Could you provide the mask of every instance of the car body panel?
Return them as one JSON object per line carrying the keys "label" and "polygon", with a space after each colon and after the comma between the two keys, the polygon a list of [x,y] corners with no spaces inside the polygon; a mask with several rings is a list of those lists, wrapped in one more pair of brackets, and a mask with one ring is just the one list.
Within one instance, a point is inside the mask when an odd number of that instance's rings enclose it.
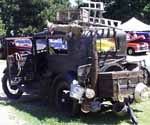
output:
{"label": "car body panel", "polygon": [[127,49],[132,48],[133,49],[135,53],[148,52],[149,50],[149,46],[147,42],[143,42],[143,38],[141,37],[136,38],[131,40],[128,40],[127,47]]}

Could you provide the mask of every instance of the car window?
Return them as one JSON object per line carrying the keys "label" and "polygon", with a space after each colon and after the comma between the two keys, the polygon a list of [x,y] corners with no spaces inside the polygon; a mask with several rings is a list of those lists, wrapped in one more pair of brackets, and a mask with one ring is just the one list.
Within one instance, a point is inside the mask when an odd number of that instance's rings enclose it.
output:
{"label": "car window", "polygon": [[66,40],[62,38],[56,38],[54,39],[48,39],[49,45],[49,51],[50,53],[54,53],[55,52],[57,54],[67,54],[68,47],[67,40]]}
{"label": "car window", "polygon": [[46,45],[47,41],[46,39],[37,39],[36,42],[36,46],[37,50],[41,50],[46,49]]}
{"label": "car window", "polygon": [[15,42],[16,46],[30,46],[31,48],[32,44],[32,41],[29,39],[22,39],[20,40],[16,40]]}
{"label": "car window", "polygon": [[67,41],[60,38],[56,39],[49,39],[49,43],[50,47],[53,47],[55,49],[62,49],[67,50],[68,49],[67,42]]}

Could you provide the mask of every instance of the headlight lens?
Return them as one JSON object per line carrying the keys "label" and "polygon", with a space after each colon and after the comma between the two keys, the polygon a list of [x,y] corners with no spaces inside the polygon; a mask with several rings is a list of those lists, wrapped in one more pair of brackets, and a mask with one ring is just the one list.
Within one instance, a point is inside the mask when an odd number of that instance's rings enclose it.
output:
{"label": "headlight lens", "polygon": [[138,48],[140,48],[140,45],[135,46]]}
{"label": "headlight lens", "polygon": [[95,94],[95,91],[93,89],[87,88],[85,92],[85,96],[89,99],[90,99],[94,98]]}
{"label": "headlight lens", "polygon": [[79,84],[77,80],[73,80],[71,84],[70,93],[70,97],[75,98],[73,99],[81,100],[82,97],[84,92],[84,88],[81,86]]}

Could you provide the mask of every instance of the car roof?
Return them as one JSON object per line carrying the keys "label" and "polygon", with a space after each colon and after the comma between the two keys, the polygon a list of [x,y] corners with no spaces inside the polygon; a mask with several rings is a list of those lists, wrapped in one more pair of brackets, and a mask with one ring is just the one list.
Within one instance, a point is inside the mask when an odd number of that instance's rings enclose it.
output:
{"label": "car roof", "polygon": [[5,40],[23,40],[28,39],[32,39],[32,37],[6,37]]}

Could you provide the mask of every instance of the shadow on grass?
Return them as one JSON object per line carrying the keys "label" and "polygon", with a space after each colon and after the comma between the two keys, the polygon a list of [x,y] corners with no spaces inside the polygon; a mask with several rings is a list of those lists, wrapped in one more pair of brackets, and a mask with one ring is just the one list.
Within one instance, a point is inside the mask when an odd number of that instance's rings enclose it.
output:
{"label": "shadow on grass", "polygon": [[12,106],[16,108],[16,109],[29,114],[34,117],[41,121],[47,121],[47,119],[51,119],[51,118],[55,119],[59,122],[62,123],[67,124],[71,122],[71,123],[92,124],[96,125],[97,124],[114,124],[116,125],[124,121],[128,123],[130,122],[128,116],[123,116],[125,117],[118,116],[114,113],[111,111],[104,112],[94,113],[83,115],[76,117],[69,117],[65,116],[62,114],[56,112],[53,108],[54,107],[49,107],[47,102],[44,100],[40,100],[38,97],[34,96],[36,97],[25,95],[19,100],[13,101],[3,100],[5,101],[0,101],[0,105]]}

